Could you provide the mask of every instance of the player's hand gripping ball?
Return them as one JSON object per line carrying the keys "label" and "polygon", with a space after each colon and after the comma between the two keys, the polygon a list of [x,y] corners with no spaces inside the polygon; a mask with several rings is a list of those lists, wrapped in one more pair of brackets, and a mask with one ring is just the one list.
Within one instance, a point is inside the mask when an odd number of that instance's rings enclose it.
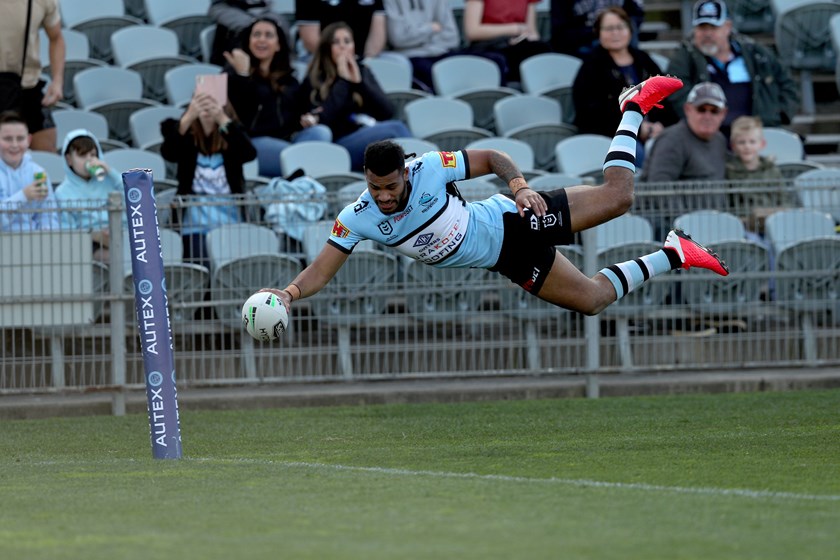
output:
{"label": "player's hand gripping ball", "polygon": [[289,320],[288,312],[281,299],[271,292],[256,292],[244,304],[242,310],[242,318],[244,327],[249,334],[257,340],[265,342],[272,342],[277,340],[286,330]]}

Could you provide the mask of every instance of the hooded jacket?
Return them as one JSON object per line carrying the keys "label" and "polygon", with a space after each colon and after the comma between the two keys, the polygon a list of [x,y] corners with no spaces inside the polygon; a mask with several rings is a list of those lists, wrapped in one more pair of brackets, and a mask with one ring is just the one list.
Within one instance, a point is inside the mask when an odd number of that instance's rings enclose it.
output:
{"label": "hooded jacket", "polygon": [[[55,195],[62,210],[61,215],[61,227],[65,229],[77,229],[91,231],[106,230],[109,226],[108,212],[106,208],[109,195],[113,192],[122,192],[122,181],[120,173],[112,167],[101,182],[93,177],[85,179],[76,174],[64,157],[65,179],[56,189]],[[100,145],[94,134],[85,129],[76,129],[69,132],[64,139],[61,152],[62,156],[66,156],[69,144],[75,139],[84,136],[90,137],[96,145],[98,158],[103,160],[103,153]],[[94,205],[99,208],[93,210]]]}
{"label": "hooded jacket", "polygon": [[[34,174],[46,171],[32,159],[31,154],[28,150],[24,155],[20,165],[16,168],[12,168],[0,159],[0,218],[0,231],[27,231],[57,229],[59,225],[58,213],[54,211],[40,211],[45,209],[57,209],[56,199],[48,176],[47,183],[49,191],[47,198],[41,201],[28,201],[22,190],[34,181]],[[27,209],[39,211],[27,211]]]}
{"label": "hooded jacket", "polygon": [[[408,57],[431,57],[440,56],[460,46],[461,38],[449,0],[383,0],[386,14],[388,38],[393,50]],[[442,28],[440,32],[435,33],[432,29],[432,22],[438,22]]]}

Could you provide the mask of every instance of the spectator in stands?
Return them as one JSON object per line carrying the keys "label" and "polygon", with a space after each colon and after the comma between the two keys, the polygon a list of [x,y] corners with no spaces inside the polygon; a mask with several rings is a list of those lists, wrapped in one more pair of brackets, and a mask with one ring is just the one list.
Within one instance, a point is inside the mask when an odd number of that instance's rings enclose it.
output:
{"label": "spectator in stands", "polygon": [[59,227],[56,200],[49,178],[44,169],[33,160],[29,150],[31,137],[24,117],[13,111],[0,112],[0,231],[23,231],[55,229]]}
{"label": "spectator in stands", "polygon": [[732,22],[728,15],[726,3],[720,0],[700,0],[693,6],[692,37],[684,41],[671,59],[668,72],[683,80],[685,87],[673,97],[674,106],[679,111],[690,89],[697,83],[710,81],[722,86],[728,101],[728,111],[722,127],[723,132],[728,135],[729,127],[734,119],[745,114],[760,118],[764,125],[773,127],[789,124],[798,111],[799,101],[797,86],[786,69],[771,50],[756,43],[752,39],[732,32]]}
{"label": "spectator in stands", "polygon": [[302,118],[303,127],[325,124],[332,130],[333,140],[350,151],[353,170],[361,171],[365,147],[373,141],[391,138],[412,136],[405,123],[393,119],[393,106],[384,93],[370,70],[357,62],[353,33],[347,24],[340,22],[328,25],[323,31],[319,45],[307,70],[308,74],[301,87],[302,97],[308,101],[307,111]]}
{"label": "spectator in stands", "polygon": [[300,85],[291,68],[290,54],[286,36],[278,22],[272,17],[260,16],[246,30],[247,40],[243,47],[224,52],[227,61],[228,89],[231,103],[239,118],[245,125],[253,145],[257,150],[260,175],[271,178],[283,175],[280,163],[279,153],[293,142],[306,141],[332,141],[332,133],[328,127],[319,125],[304,128],[301,124],[302,107],[299,95]]}
{"label": "spectator in stands", "polygon": [[421,4],[414,0],[384,0],[387,23],[388,40],[394,52],[404,55],[411,61],[415,85],[429,92],[434,92],[431,68],[434,63],[449,56],[464,54],[473,54],[487,57],[498,65],[503,76],[508,72],[505,59],[500,53],[475,51],[470,49],[461,48],[461,35],[456,23],[449,0],[425,0]]}
{"label": "spectator in stands", "polygon": [[541,0],[467,0],[464,9],[464,37],[473,51],[496,52],[504,55],[507,63],[507,73],[505,77],[507,82],[520,82],[519,66],[522,61],[531,56],[551,51],[551,46],[541,39],[536,23],[536,4]]}
{"label": "spectator in stands", "polygon": [[551,42],[553,49],[557,52],[582,58],[591,53],[598,44],[598,34],[595,30],[595,20],[602,11],[609,8],[617,7],[622,8],[629,17],[632,24],[631,44],[636,48],[638,31],[644,17],[643,0],[551,0]]}
{"label": "spectator in stands", "polygon": [[[20,75],[20,96],[4,96],[0,101],[0,111],[13,110],[25,117],[31,140],[31,149],[54,152],[57,141],[55,127],[52,118],[50,107],[63,98],[65,55],[65,44],[62,32],[58,0],[43,0],[31,2],[31,15],[27,16],[29,6],[27,1],[3,1],[0,10],[0,71]],[[40,36],[39,31],[42,27],[45,31],[49,44],[50,81],[48,85],[40,78],[43,71],[40,59]],[[15,76],[7,76],[12,80],[16,80]],[[28,29],[24,24],[29,21]]]}
{"label": "spectator in stands", "polygon": [[[207,14],[216,24],[216,28],[209,62],[221,66],[225,64],[224,52],[240,47],[243,34],[254,22],[258,17],[272,17],[284,31],[284,37],[289,37],[289,24],[282,15],[272,11],[272,0],[213,0]],[[294,45],[288,44],[283,46],[290,48]],[[247,43],[247,34],[245,38]]]}
{"label": "spectator in stands", "polygon": [[[730,142],[733,154],[726,166],[726,179],[734,181],[749,181],[753,183],[748,190],[736,189],[730,197],[730,206],[742,212],[747,213],[745,223],[748,230],[763,234],[764,219],[771,214],[784,207],[790,207],[793,203],[782,187],[783,175],[773,159],[759,154],[766,144],[760,119],[748,116],[741,116],[734,120],[731,127]],[[766,181],[766,187],[759,190],[756,181]]]}
{"label": "spectator in stands", "polygon": [[212,94],[196,91],[180,120],[168,119],[161,123],[162,138],[161,153],[164,158],[177,164],[177,194],[188,201],[180,218],[185,260],[207,266],[208,262],[204,235],[214,227],[242,221],[243,207],[233,203],[231,195],[240,195],[244,193],[243,165],[258,156],[243,126],[235,117],[235,113],[230,103],[223,107]]}
{"label": "spectator in stands", "polygon": [[[693,181],[724,181],[727,157],[727,141],[720,128],[727,111],[727,100],[720,86],[711,82],[703,82],[693,87],[683,107],[685,117],[676,124],[665,128],[654,142],[639,180],[651,182]],[[676,216],[693,210],[726,207],[725,197],[717,195],[701,185],[697,194],[672,195],[649,201],[651,207],[639,209],[640,213],[653,212],[649,218],[658,234],[667,230]],[[683,189],[694,188],[684,184]]]}
{"label": "spectator in stands", "polygon": [[[575,79],[572,92],[575,109],[575,124],[580,132],[608,136],[614,133],[621,119],[621,113],[617,100],[624,89],[662,72],[647,53],[631,46],[632,25],[628,15],[621,7],[610,7],[600,12],[593,25],[598,42],[591,53],[586,57]],[[663,109],[647,116],[640,129],[636,160],[639,167],[643,166],[644,142],[658,135],[666,125],[674,124],[677,120],[669,101],[663,100]]]}
{"label": "spectator in stands", "polygon": [[61,208],[61,228],[91,231],[94,247],[94,259],[108,263],[110,242],[109,227],[109,215],[107,209],[108,198],[111,192],[123,192],[122,178],[120,172],[112,168],[103,160],[101,147],[94,134],[85,129],[77,129],[69,132],[64,138],[62,150],[65,160],[65,180],[56,188],[55,195]]}
{"label": "spectator in stands", "polygon": [[299,54],[305,57],[314,56],[319,47],[319,43],[325,28],[332,23],[343,22],[349,26],[355,39],[356,55],[360,60],[367,57],[377,57],[386,49],[387,37],[385,12],[382,0],[296,0],[295,16],[298,32],[303,49]]}

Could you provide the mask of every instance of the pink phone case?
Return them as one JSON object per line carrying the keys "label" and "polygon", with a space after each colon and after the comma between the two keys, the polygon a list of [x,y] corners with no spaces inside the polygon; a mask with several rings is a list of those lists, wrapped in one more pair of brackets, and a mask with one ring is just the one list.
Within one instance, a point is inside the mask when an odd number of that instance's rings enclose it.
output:
{"label": "pink phone case", "polygon": [[227,103],[227,74],[222,73],[218,74],[209,74],[196,76],[196,92],[208,93],[216,99],[220,106],[224,107]]}

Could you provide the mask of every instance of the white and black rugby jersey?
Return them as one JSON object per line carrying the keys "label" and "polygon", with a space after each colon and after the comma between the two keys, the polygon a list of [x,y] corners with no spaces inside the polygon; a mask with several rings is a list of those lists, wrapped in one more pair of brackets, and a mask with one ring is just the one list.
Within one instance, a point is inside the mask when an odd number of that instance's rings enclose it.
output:
{"label": "white and black rugby jersey", "polygon": [[464,267],[489,268],[496,264],[501,250],[503,235],[503,213],[516,211],[516,205],[511,199],[500,194],[479,202],[465,202],[456,195],[447,191],[447,183],[466,179],[469,165],[464,152],[430,152],[406,164],[409,170],[410,195],[405,210],[392,214],[382,214],[367,189],[358,199],[340,212],[334,224],[328,243],[349,254],[360,241],[367,239],[386,245],[411,258],[437,267]]}

